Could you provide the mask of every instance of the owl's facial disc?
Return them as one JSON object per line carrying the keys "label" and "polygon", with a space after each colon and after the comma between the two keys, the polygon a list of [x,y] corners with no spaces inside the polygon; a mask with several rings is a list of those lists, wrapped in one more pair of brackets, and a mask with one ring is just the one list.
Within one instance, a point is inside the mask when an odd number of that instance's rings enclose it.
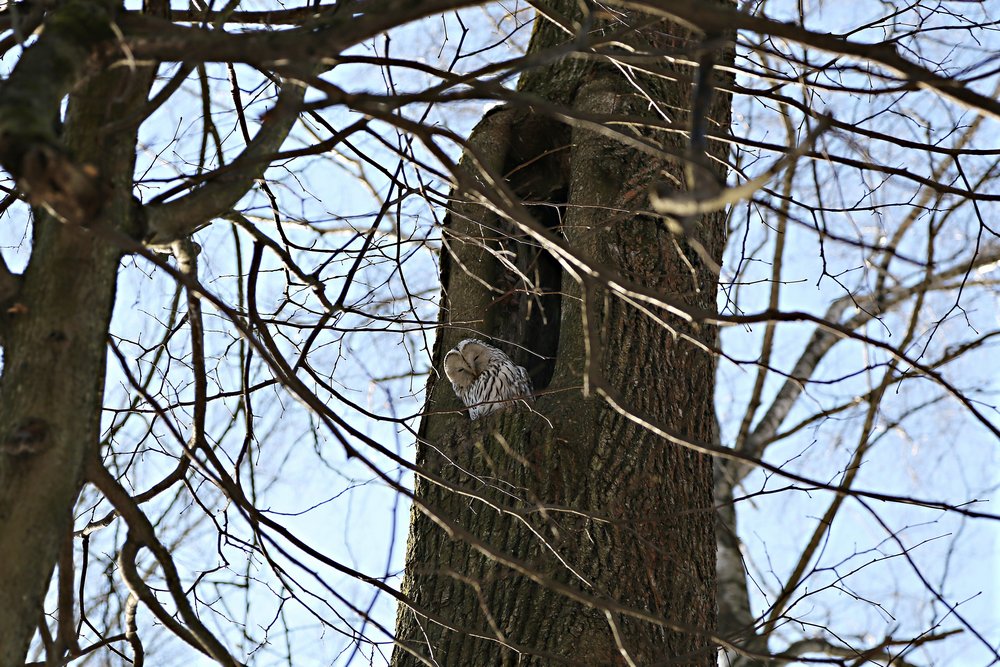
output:
{"label": "owl's facial disc", "polygon": [[468,384],[474,378],[474,374],[467,361],[459,352],[451,351],[445,356],[445,371],[449,379],[464,386]]}
{"label": "owl's facial disc", "polygon": [[475,346],[469,346],[470,348],[467,353],[467,359],[474,375],[483,372],[487,366],[488,356],[485,349],[477,345]]}

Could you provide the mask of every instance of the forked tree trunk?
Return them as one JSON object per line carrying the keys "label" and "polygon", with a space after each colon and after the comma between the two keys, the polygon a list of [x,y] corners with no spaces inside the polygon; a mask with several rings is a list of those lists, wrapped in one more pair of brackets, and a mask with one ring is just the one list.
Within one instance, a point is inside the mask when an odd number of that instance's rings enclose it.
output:
{"label": "forked tree trunk", "polygon": [[[446,223],[442,325],[433,357],[438,370],[445,352],[466,336],[490,339],[530,371],[540,394],[532,412],[498,413],[470,423],[445,379],[432,377],[416,458],[418,465],[439,480],[417,479],[403,589],[413,606],[399,608],[394,666],[419,664],[413,653],[441,666],[655,664],[714,665],[716,653],[705,635],[716,628],[715,549],[711,459],[667,442],[623,417],[599,398],[581,393],[585,353],[581,286],[548,255],[483,207],[456,201]],[[487,114],[471,136],[471,145],[486,166],[505,175],[536,219],[558,232],[577,253],[634,281],[704,309],[715,309],[716,279],[684,239],[672,236],[663,221],[647,215],[649,184],[672,177],[683,183],[682,165],[657,160],[582,126],[572,128],[538,113],[505,107]],[[626,407],[699,442],[712,441],[715,359],[597,285],[590,294],[594,374],[617,393]],[[570,58],[523,75],[519,90],[570,108],[581,118],[608,115],[659,117],[646,97],[616,67]],[[691,69],[676,67],[677,80],[636,76],[670,121],[686,124],[691,106]],[[633,16],[627,20],[647,27],[623,40],[665,50],[697,47],[698,39],[677,26]],[[724,239],[724,216],[716,213],[695,224],[696,239],[719,263]],[[536,53],[568,38],[541,20],[529,50]],[[499,250],[542,291],[561,291],[561,295],[526,294],[516,275],[496,258]],[[716,331],[665,318],[674,329],[714,345]],[[709,115],[714,127],[728,127],[729,98],[717,96]],[[685,136],[645,130],[642,135],[683,153]],[[560,2],[555,9],[564,16],[573,15],[576,2]],[[624,607],[663,620],[660,624],[624,612]],[[709,143],[714,156],[725,157],[725,147]],[[598,24],[592,29],[620,30],[621,24]],[[471,174],[477,171],[468,158],[462,167]]]}

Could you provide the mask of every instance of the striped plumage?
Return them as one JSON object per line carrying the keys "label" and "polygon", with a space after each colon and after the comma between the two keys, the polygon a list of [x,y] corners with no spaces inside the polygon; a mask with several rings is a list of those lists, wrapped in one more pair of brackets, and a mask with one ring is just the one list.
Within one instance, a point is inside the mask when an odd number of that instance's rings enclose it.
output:
{"label": "striped plumage", "polygon": [[469,409],[469,416],[473,420],[488,414],[515,406],[518,398],[523,402],[531,402],[532,384],[525,368],[517,365],[502,351],[480,340],[474,339],[465,339],[445,355],[444,364],[445,371],[457,396]]}

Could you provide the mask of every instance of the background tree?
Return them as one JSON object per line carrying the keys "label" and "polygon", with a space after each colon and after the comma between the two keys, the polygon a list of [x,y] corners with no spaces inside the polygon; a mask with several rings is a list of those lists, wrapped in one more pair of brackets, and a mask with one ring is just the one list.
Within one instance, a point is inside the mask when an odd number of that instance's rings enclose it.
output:
{"label": "background tree", "polygon": [[[558,664],[558,655],[599,662],[712,661],[716,646],[728,662],[817,660],[839,664],[987,664],[998,660],[988,578],[981,577],[997,517],[973,502],[995,493],[995,265],[997,76],[990,4],[833,7],[745,3],[736,8],[681,1],[526,7],[376,0],[301,8],[148,4],[141,10],[95,0],[6,5],[1,43],[7,70],[0,93],[0,163],[12,177],[4,202],[0,391],[0,664],[102,662],[296,664],[407,661],[461,665],[502,655]],[[488,336],[531,369],[540,392],[535,409],[469,423],[431,359],[468,334]],[[714,456],[719,619],[712,630],[708,469],[703,454]],[[414,487],[417,512],[409,582],[402,587],[402,542]],[[713,359],[718,431],[706,415]],[[604,563],[582,550],[642,554]],[[608,467],[585,471],[584,442]],[[619,424],[626,451],[599,436]],[[578,636],[554,631],[574,612]],[[682,381],[657,372],[690,369]]]}

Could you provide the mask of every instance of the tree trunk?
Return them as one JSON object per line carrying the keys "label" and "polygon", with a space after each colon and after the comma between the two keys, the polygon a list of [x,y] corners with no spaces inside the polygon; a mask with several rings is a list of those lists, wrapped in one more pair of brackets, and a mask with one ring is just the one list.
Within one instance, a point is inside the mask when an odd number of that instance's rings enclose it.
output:
{"label": "tree trunk", "polygon": [[[133,221],[132,177],[135,163],[135,127],[104,131],[111,123],[132,116],[145,102],[154,71],[150,66],[96,76],[69,97],[62,142],[77,164],[93,166],[107,192],[99,215],[85,227],[62,222],[40,208],[33,210],[32,254],[16,295],[4,305],[0,326],[3,336],[4,359],[0,390],[0,610],[0,666],[22,665],[33,633],[41,620],[45,594],[59,551],[72,526],[72,509],[82,487],[85,456],[95,454],[99,441],[106,367],[106,348],[121,250],[92,233],[99,226],[122,229]],[[57,105],[49,116],[55,121],[59,112]]]}
{"label": "tree trunk", "polygon": [[[589,334],[591,351],[590,386],[605,389],[623,406],[685,437],[711,442],[715,359],[587,277],[582,283],[513,226],[463,195],[446,221],[442,317],[434,357],[438,369],[445,352],[466,336],[487,338],[529,369],[539,395],[532,411],[498,413],[470,423],[447,382],[432,377],[415,462],[434,479],[417,478],[403,589],[412,606],[400,608],[393,665],[430,664],[465,666],[567,664],[715,664],[715,651],[708,638],[716,623],[715,546],[711,459],[667,442],[620,414],[601,398],[581,393]],[[571,127],[534,111],[503,107],[486,115],[469,141],[481,165],[503,175],[536,219],[560,235],[577,254],[628,279],[703,309],[715,309],[716,278],[686,241],[695,240],[719,264],[724,238],[724,215],[703,217],[692,238],[674,237],[662,220],[646,214],[650,183],[682,178],[683,165],[656,159],[584,126]],[[519,90],[571,109],[578,118],[607,115],[659,117],[650,109],[649,94],[673,122],[689,123],[692,71],[681,67],[665,71],[679,79],[640,77],[643,93],[616,68],[593,60],[569,59],[523,74]],[[680,27],[634,15],[624,20],[645,26],[622,40],[664,51],[698,45],[697,39]],[[568,38],[540,19],[528,51],[538,53]],[[658,312],[674,330],[714,346],[715,329],[687,324]],[[644,130],[642,136],[678,153],[685,150],[684,136]],[[712,123],[728,127],[729,99],[719,95],[708,114]],[[467,158],[461,168],[472,178],[477,162]],[[725,147],[709,145],[713,156],[725,158]],[[554,8],[573,16],[574,1]],[[591,30],[622,29],[619,20]],[[510,269],[511,264],[532,282],[530,288]]]}

